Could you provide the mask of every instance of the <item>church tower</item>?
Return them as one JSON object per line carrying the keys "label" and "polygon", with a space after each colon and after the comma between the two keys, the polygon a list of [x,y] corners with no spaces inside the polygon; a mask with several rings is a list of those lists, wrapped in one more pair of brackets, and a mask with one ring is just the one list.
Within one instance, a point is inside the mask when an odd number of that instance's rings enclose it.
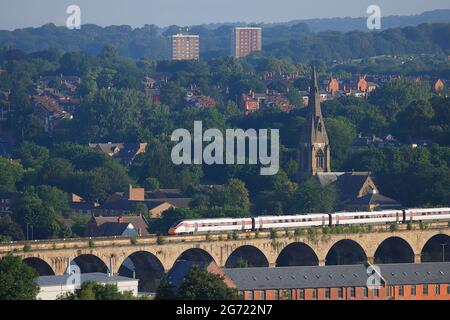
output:
{"label": "church tower", "polygon": [[325,127],[323,116],[321,111],[320,98],[316,70],[314,65],[311,77],[309,100],[306,121],[301,130],[300,139],[298,160],[298,180],[303,181],[322,172],[331,172],[330,157],[330,150],[329,141]]}

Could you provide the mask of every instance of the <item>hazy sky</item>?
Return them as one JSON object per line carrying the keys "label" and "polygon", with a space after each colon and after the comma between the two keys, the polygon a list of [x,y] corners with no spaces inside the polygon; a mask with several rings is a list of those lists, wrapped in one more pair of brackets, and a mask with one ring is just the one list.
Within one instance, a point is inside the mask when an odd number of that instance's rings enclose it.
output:
{"label": "hazy sky", "polygon": [[316,0],[68,0],[0,0],[0,29],[12,29],[33,26],[39,26],[51,22],[57,25],[64,25],[67,18],[66,9],[71,4],[80,5],[82,16],[82,24],[93,23],[104,26],[125,24],[138,27],[148,24],[163,26],[174,24],[181,25],[187,25],[217,22],[280,22],[298,19],[351,16],[356,17],[365,16],[367,7],[372,4],[376,4],[381,7],[382,15],[410,15],[436,9],[450,9],[450,0]]}

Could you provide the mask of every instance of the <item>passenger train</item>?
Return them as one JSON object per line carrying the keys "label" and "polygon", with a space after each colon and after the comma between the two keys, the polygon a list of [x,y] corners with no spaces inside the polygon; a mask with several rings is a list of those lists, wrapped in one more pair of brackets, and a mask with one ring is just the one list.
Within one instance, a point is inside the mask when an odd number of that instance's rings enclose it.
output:
{"label": "passenger train", "polygon": [[369,225],[416,222],[424,221],[428,222],[433,221],[450,221],[450,208],[433,208],[429,209],[419,209],[393,210],[369,212],[340,212],[329,214],[319,214],[276,216],[264,216],[248,218],[227,218],[187,220],[176,222],[169,230],[169,235],[191,234],[212,232],[213,233],[236,231],[249,231],[296,228],[318,227],[348,225]]}

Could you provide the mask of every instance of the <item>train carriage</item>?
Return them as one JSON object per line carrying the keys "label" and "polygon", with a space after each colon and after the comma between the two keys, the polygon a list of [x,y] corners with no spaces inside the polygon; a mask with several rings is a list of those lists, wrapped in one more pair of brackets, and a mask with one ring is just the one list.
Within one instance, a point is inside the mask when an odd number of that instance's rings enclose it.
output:
{"label": "train carriage", "polygon": [[307,215],[303,215],[281,216],[266,216],[258,217],[254,218],[255,222],[255,229],[264,229],[287,228],[296,228],[318,226],[328,226],[330,222],[328,214],[311,214]]}
{"label": "train carriage", "polygon": [[412,221],[410,222],[421,221],[450,221],[450,208],[431,208],[429,209],[411,209],[405,210],[406,221]]}
{"label": "train carriage", "polygon": [[344,225],[350,225],[373,224],[401,223],[404,219],[403,212],[402,210],[390,210],[388,211],[362,212],[340,212],[332,214],[331,223],[333,226]]}

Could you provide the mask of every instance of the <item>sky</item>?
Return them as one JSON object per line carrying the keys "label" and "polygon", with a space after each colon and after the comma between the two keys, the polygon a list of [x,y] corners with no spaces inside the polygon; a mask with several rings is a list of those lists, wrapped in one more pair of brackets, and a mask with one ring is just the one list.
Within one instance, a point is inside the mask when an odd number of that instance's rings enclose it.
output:
{"label": "sky", "polygon": [[81,9],[81,24],[94,23],[101,26],[116,25],[130,25],[134,27],[141,27],[146,24],[155,24],[162,27],[174,24],[183,26],[207,23],[234,22],[252,22],[259,23],[282,22],[299,19],[342,17],[358,17],[367,16],[366,11],[368,6],[374,4],[380,6],[382,15],[412,15],[436,9],[450,9],[450,0],[308,0],[0,0],[0,30],[10,30],[26,27],[36,27],[50,22],[58,25],[64,25],[68,15],[65,11],[69,5],[78,5]]}

